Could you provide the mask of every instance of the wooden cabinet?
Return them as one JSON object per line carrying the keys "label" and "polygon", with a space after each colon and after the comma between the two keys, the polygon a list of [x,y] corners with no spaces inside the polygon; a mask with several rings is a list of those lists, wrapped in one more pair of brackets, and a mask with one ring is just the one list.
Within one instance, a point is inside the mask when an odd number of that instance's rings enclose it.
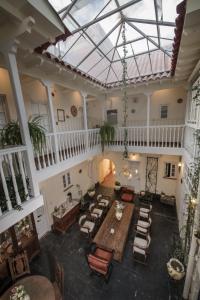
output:
{"label": "wooden cabinet", "polygon": [[16,254],[22,252],[20,251],[26,250],[29,261],[30,261],[40,252],[40,247],[34,220],[33,214],[30,214],[19,222],[14,225],[4,232],[0,234],[0,280],[8,276],[9,276],[8,264],[7,263],[8,257]]}
{"label": "wooden cabinet", "polygon": [[78,203],[70,209],[70,208],[65,211],[62,215],[60,214],[53,214],[53,229],[56,231],[63,233],[73,224],[75,223],[79,214],[80,210],[80,204]]}

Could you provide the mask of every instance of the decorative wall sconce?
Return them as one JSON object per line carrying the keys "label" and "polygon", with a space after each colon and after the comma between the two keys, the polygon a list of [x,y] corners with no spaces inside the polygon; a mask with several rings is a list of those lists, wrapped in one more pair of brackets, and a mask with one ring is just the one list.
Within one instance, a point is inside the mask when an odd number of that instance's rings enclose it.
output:
{"label": "decorative wall sconce", "polygon": [[179,173],[180,173],[182,165],[181,157],[179,158],[178,169]]}
{"label": "decorative wall sconce", "polygon": [[194,206],[194,209],[197,205],[197,199],[193,197],[192,197],[190,201],[190,202],[193,208]]}

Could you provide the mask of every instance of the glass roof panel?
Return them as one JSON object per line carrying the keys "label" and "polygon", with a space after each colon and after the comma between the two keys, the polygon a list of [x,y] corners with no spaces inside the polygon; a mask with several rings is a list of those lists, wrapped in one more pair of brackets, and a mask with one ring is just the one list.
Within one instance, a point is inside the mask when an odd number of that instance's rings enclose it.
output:
{"label": "glass roof panel", "polygon": [[148,50],[147,44],[147,40],[145,39],[132,43],[132,47],[134,52],[134,54],[138,54],[140,53],[147,52]]}
{"label": "glass roof panel", "polygon": [[67,7],[70,3],[71,5],[71,0],[58,0],[60,1],[54,0],[48,0],[48,1],[54,8],[57,12],[58,12],[65,7]]}
{"label": "glass roof panel", "polygon": [[160,30],[160,36],[163,38],[168,38],[173,39],[174,35],[174,29],[173,27],[165,26],[159,26]]}
{"label": "glass roof panel", "polygon": [[[155,20],[155,14],[154,1],[152,0],[143,0],[139,2],[138,2],[135,4],[133,9],[127,8],[123,10],[123,14],[127,17],[132,18],[144,19],[148,19]],[[124,0],[119,0],[120,5],[124,4]]]}
{"label": "glass roof panel", "polygon": [[176,6],[183,0],[162,0],[163,19],[165,21],[174,21],[177,15],[176,14]]}
{"label": "glass roof panel", "polygon": [[[60,41],[54,46],[50,46],[47,50],[83,72],[105,83],[121,81],[122,77],[122,60],[124,55],[123,46],[122,27],[122,23],[125,22],[125,38],[127,54],[127,72],[129,78],[147,75],[158,72],[170,70],[171,58],[170,58],[172,47],[176,14],[176,5],[182,0],[141,0],[134,4],[129,0],[48,0],[58,13],[66,26],[72,33],[64,42]],[[164,25],[157,24],[162,21]],[[172,22],[170,24],[164,22]],[[126,7],[121,8],[122,5]]]}

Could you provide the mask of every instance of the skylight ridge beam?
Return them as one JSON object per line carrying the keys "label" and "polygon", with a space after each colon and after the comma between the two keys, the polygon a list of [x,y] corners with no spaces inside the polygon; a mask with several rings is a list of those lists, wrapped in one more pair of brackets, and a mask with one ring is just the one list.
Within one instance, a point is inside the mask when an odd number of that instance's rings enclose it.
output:
{"label": "skylight ridge beam", "polygon": [[133,0],[125,4],[120,6],[120,8],[117,8],[96,19],[97,20],[93,20],[89,22],[77,29],[71,32],[72,34],[76,34],[75,33],[88,27],[106,18],[126,8],[127,8],[132,5],[142,1],[143,0]]}
{"label": "skylight ridge beam", "polygon": [[112,62],[115,54],[117,44],[121,33],[122,25],[121,23],[118,35],[116,41],[113,53],[111,60],[111,62],[108,72],[105,83],[107,83],[107,82],[109,75],[111,67]]}
{"label": "skylight ridge beam", "polygon": [[[88,73],[97,65],[105,58],[103,57],[101,57],[99,61],[98,59],[98,63],[97,61],[88,71]],[[108,55],[114,48],[114,47],[110,49],[112,50],[110,50],[105,54]]]}
{"label": "skylight ridge beam", "polygon": [[158,11],[157,7],[158,9],[157,4],[157,0],[154,0],[154,7],[155,11],[156,21],[157,25],[156,23],[157,28],[158,42],[160,48],[161,43],[160,42],[160,29],[158,23],[159,19],[158,21]]}
{"label": "skylight ridge beam", "polygon": [[102,73],[104,73],[105,70],[106,72],[106,68],[107,70],[109,66],[108,66],[105,68],[99,73],[98,74],[98,75],[94,77],[98,78]]}
{"label": "skylight ridge beam", "polygon": [[[62,57],[61,59],[63,59],[66,54],[67,56],[67,54],[73,47],[84,34],[84,29],[82,32],[76,40],[70,47]],[[102,12],[109,4],[112,0],[109,0],[108,2],[100,11],[96,16],[94,19],[98,19],[97,18]],[[70,15],[71,17],[71,14]]]}
{"label": "skylight ridge beam", "polygon": [[[136,39],[131,40],[127,42],[126,41],[126,45],[130,44],[134,42],[140,41],[141,40],[146,38],[142,37],[144,36],[140,37]],[[116,46],[118,48],[123,46],[123,43],[119,44]]]}
{"label": "skylight ridge beam", "polygon": [[148,49],[149,60],[152,74],[153,74],[153,71],[151,58],[150,53],[149,44],[148,40],[146,40]]}
{"label": "skylight ridge beam", "polygon": [[142,35],[153,44],[159,49],[165,53],[165,54],[171,58],[171,56],[164,48],[160,46],[150,38],[142,31],[133,24],[132,24],[129,22],[127,22],[128,24],[129,25],[133,28],[139,33]]}
{"label": "skylight ridge beam", "polygon": [[158,21],[146,19],[142,19],[134,18],[126,17],[126,21],[130,22],[139,23],[147,24],[152,25],[156,25],[165,26],[174,27],[177,25],[173,22],[165,21],[159,21],[158,19]]}
{"label": "skylight ridge beam", "polygon": [[133,56],[136,66],[139,76],[140,78],[141,76],[141,75],[137,61],[135,57],[135,54],[131,43],[131,47],[133,55]]}
{"label": "skylight ridge beam", "polygon": [[[156,48],[158,49],[153,49],[149,51],[145,51],[137,54],[134,54],[135,57],[139,57],[138,56],[146,54],[160,50],[161,49]],[[132,55],[128,56],[127,55],[127,59],[131,58],[134,56]],[[114,62],[118,62],[121,60],[119,59],[114,61],[113,60],[113,64]]]}
{"label": "skylight ridge beam", "polygon": [[[109,58],[107,57],[106,56],[103,52],[97,45],[90,37],[86,31],[86,29],[84,29],[83,32],[94,46],[97,48],[95,49],[98,49],[105,58],[110,62],[111,62]],[[75,20],[71,14],[69,14],[69,15],[73,21],[78,25],[76,26],[80,26],[78,22]]]}
{"label": "skylight ridge beam", "polygon": [[102,40],[100,40],[100,41],[96,46],[96,47],[91,50],[76,66],[77,69],[80,65],[81,65],[83,61],[89,57],[95,50],[98,46],[100,46],[113,31],[121,24],[121,19],[110,31],[106,34]]}

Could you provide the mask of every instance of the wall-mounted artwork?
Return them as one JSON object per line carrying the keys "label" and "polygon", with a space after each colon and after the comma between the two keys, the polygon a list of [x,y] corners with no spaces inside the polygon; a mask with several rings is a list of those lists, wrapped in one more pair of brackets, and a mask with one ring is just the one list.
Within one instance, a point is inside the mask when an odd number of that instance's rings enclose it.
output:
{"label": "wall-mounted artwork", "polygon": [[74,105],[72,105],[70,111],[71,109],[71,113],[73,117],[76,117],[78,112],[77,107]]}
{"label": "wall-mounted artwork", "polygon": [[58,122],[64,122],[65,120],[65,111],[62,109],[57,109],[57,118]]}

